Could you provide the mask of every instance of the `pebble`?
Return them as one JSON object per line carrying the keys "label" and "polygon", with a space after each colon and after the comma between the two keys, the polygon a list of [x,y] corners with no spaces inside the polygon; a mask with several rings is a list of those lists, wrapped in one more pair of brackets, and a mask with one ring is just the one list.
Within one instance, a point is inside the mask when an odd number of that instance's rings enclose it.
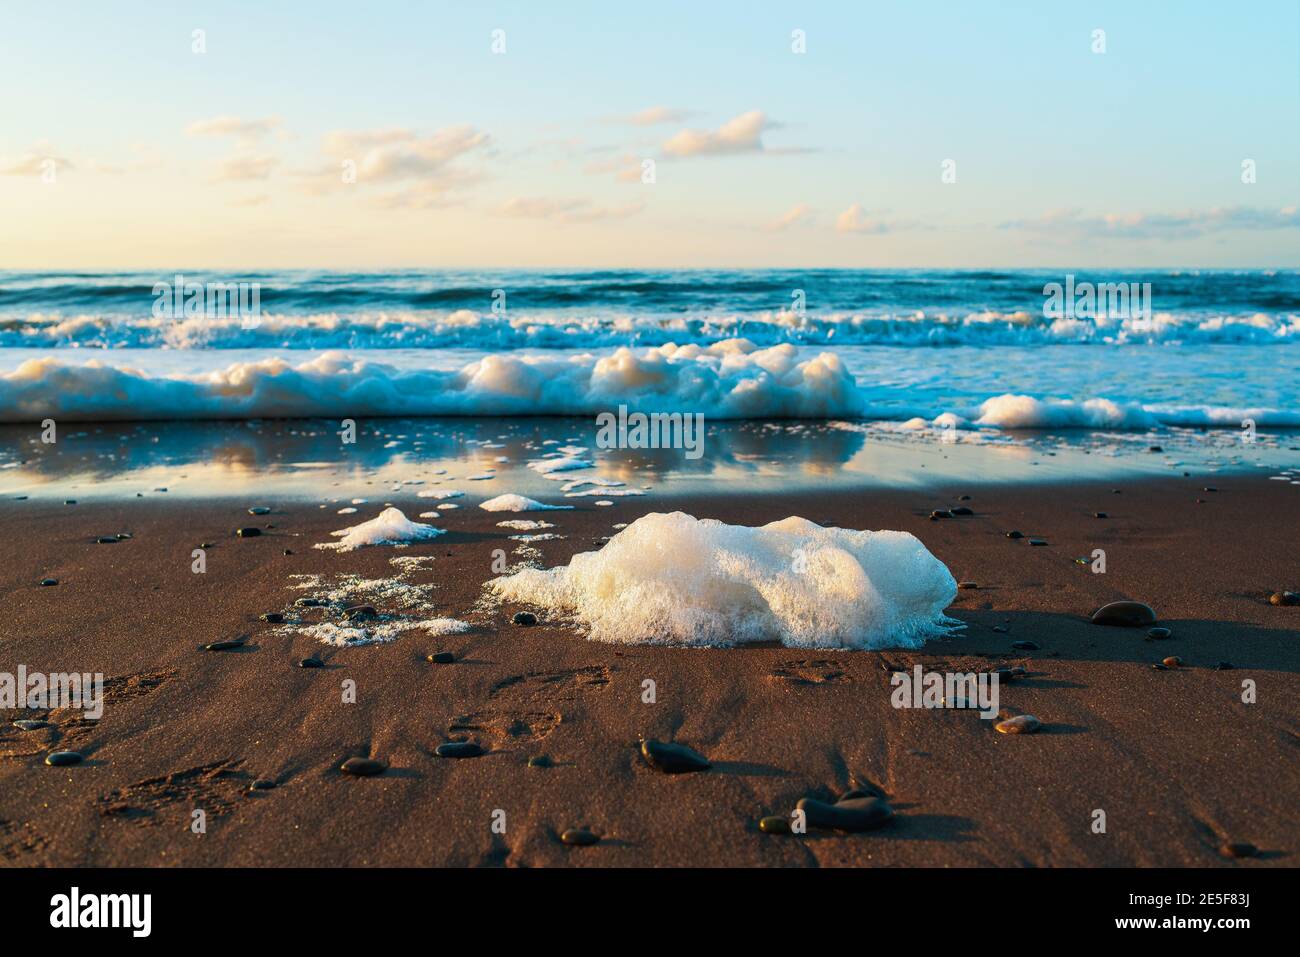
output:
{"label": "pebble", "polygon": [[512,622],[517,625],[528,626],[536,625],[538,621],[536,615],[530,612],[522,611],[514,614],[512,618]]}
{"label": "pebble", "polygon": [[1155,663],[1150,666],[1154,670],[1159,670],[1164,671],[1169,669],[1166,666],[1160,663]]}
{"label": "pebble", "polygon": [[1016,650],[1032,651],[1040,649],[1040,646],[1036,643],[1032,641],[1023,640],[1013,642],[1011,647]]}
{"label": "pebble", "polygon": [[1023,714],[1014,716],[998,722],[995,726],[996,730],[1005,734],[1027,734],[1037,732],[1041,726],[1040,720],[1031,714]]}
{"label": "pebble", "polygon": [[808,824],[812,826],[854,832],[877,829],[890,821],[894,812],[885,800],[877,797],[861,797],[838,801],[833,804],[810,798],[800,799],[796,806],[798,810],[803,810]]}
{"label": "pebble", "polygon": [[439,652],[428,655],[427,659],[430,663],[445,664],[453,663],[455,659],[453,652]]}
{"label": "pebble", "polygon": [[386,765],[377,760],[359,757],[350,757],[343,762],[339,770],[344,773],[355,776],[366,777],[380,775],[386,770]]}
{"label": "pebble", "polygon": [[967,494],[963,494],[958,497],[959,501],[969,501],[973,497]]}
{"label": "pebble", "polygon": [[465,741],[452,741],[439,745],[435,750],[435,754],[440,757],[451,758],[471,758],[480,756],[485,752],[477,743]]}
{"label": "pebble", "polygon": [[948,510],[936,509],[931,512],[929,518],[935,521],[946,518],[952,517],[952,512]]}
{"label": "pebble", "polygon": [[1232,663],[1225,661],[1221,661],[1216,664],[1216,670],[1233,670],[1234,665],[1233,667]]}
{"label": "pebble", "polygon": [[952,516],[969,516],[974,515],[974,510],[967,506],[958,506],[949,510]]}
{"label": "pebble", "polygon": [[282,553],[282,554],[286,556],[290,556],[294,554],[292,550],[285,548]]}
{"label": "pebble", "polygon": [[74,751],[56,751],[48,754],[45,760],[46,764],[52,766],[66,766],[78,764],[83,760],[83,756],[79,753]]}
{"label": "pebble", "polygon": [[304,597],[296,600],[295,605],[302,607],[324,607],[327,603],[323,600],[318,598],[308,597]]}
{"label": "pebble", "polygon": [[1046,540],[1040,539],[1030,539],[1028,543],[1032,546],[1045,546],[1048,544]]}
{"label": "pebble", "polygon": [[1095,624],[1128,627],[1152,626],[1157,622],[1157,615],[1151,607],[1141,602],[1124,600],[1108,603],[1093,613],[1090,620]]}
{"label": "pebble", "polygon": [[204,651],[220,651],[237,649],[244,646],[247,639],[243,637],[233,639],[223,640],[206,644],[202,647]]}
{"label": "pebble", "polygon": [[1094,512],[1094,517],[1098,519],[1105,519],[1109,517],[1107,512]]}
{"label": "pebble", "polygon": [[1284,591],[1271,594],[1269,600],[1271,605],[1280,606],[1293,606],[1300,605],[1300,594],[1289,591]]}
{"label": "pebble", "polygon": [[1167,639],[1171,637],[1172,633],[1170,629],[1163,627],[1155,627],[1148,630],[1147,636],[1152,639]]}
{"label": "pebble", "polygon": [[965,590],[973,590],[978,588],[978,583],[971,581],[962,581],[964,582],[959,582],[957,588]]}
{"label": "pebble", "polygon": [[1024,537],[1022,532],[1016,530],[1006,532],[1006,537],[1010,539],[1020,539]]}
{"label": "pebble", "polygon": [[1219,490],[1215,487],[1211,486],[1203,487],[1203,491],[1213,493]]}
{"label": "pebble", "polygon": [[363,604],[345,607],[342,612],[343,616],[349,621],[364,621],[377,619],[378,615],[376,608],[372,605]]}
{"label": "pebble", "polygon": [[55,586],[58,585],[58,580],[51,578],[45,578],[40,581],[39,585],[43,587]]}
{"label": "pebble", "polygon": [[265,515],[271,512],[271,508],[264,506],[255,506],[248,508],[247,512],[251,515]]}
{"label": "pebble", "polygon": [[1007,627],[999,625],[994,625],[991,630],[995,633],[1004,634],[1009,632],[1009,629]]}
{"label": "pebble", "polygon": [[1219,849],[1221,854],[1226,857],[1237,858],[1253,857],[1258,853],[1258,849],[1252,844],[1248,842],[1225,842]]}
{"label": "pebble", "polygon": [[96,544],[113,544],[118,542],[117,537],[105,536],[96,537]]}
{"label": "pebble", "polygon": [[1162,446],[1158,445],[1149,446],[1149,452],[1155,453],[1159,453],[1163,452]]}
{"label": "pebble", "polygon": [[641,753],[651,767],[664,773],[672,774],[702,771],[711,767],[710,762],[700,754],[687,746],[675,743],[662,742],[652,739],[642,739],[640,746]]}
{"label": "pebble", "polygon": [[1167,668],[1174,668],[1182,666],[1183,663],[1180,657],[1174,656],[1170,656],[1163,659],[1162,662]]}
{"label": "pebble", "polygon": [[776,834],[789,834],[792,832],[790,820],[785,817],[776,815],[762,817],[759,822],[759,830],[765,833]]}
{"label": "pebble", "polygon": [[25,719],[14,720],[13,725],[23,731],[29,731],[38,730],[49,726],[49,722],[41,720]]}
{"label": "pebble", "polygon": [[589,830],[577,828],[566,829],[560,836],[560,839],[563,844],[574,846],[588,846],[596,844],[601,839]]}
{"label": "pebble", "polygon": [[302,659],[299,662],[299,668],[320,668],[324,667],[324,662],[320,659],[314,656]]}
{"label": "pebble", "polygon": [[277,785],[274,781],[267,779],[259,779],[254,781],[250,787],[250,790],[255,791],[261,791],[274,789]]}
{"label": "pebble", "polygon": [[259,619],[265,622],[276,624],[284,622],[283,614],[276,612],[266,613],[259,616]]}
{"label": "pebble", "polygon": [[239,537],[256,537],[262,534],[261,529],[249,526],[237,529],[235,534]]}
{"label": "pebble", "polygon": [[526,766],[540,768],[548,768],[553,766],[553,760],[547,755],[536,755],[529,758]]}

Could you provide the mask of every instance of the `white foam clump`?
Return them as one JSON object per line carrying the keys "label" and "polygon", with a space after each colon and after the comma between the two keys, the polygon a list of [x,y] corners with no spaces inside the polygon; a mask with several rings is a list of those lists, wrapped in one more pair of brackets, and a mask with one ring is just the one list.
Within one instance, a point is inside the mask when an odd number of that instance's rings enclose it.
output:
{"label": "white foam clump", "polygon": [[432,498],[440,500],[450,499],[464,496],[464,492],[459,490],[441,489],[427,489],[417,492],[417,497],[422,498]]}
{"label": "white foam clump", "polygon": [[574,506],[560,505],[549,505],[518,494],[504,494],[479,504],[481,509],[493,512],[519,512],[572,509]]}
{"label": "white foam clump", "polygon": [[942,614],[958,591],[952,574],[913,534],[897,531],[860,531],[823,527],[797,516],[756,528],[730,525],[677,512],[646,514],[616,535],[599,551],[576,554],[569,565],[546,570],[528,568],[490,582],[489,589],[502,599],[540,606],[574,617],[587,628],[592,641],[702,646],[723,646],[775,640],[789,647],[861,649],[916,646],[961,625]]}
{"label": "white foam clump", "polygon": [[496,526],[515,530],[528,531],[555,527],[553,523],[543,521],[531,520],[506,520],[497,523]]}
{"label": "white foam clump", "polygon": [[332,532],[333,536],[341,537],[339,541],[317,544],[316,548],[350,551],[365,546],[404,543],[431,539],[445,533],[441,529],[425,524],[410,521],[401,510],[395,507],[388,507],[374,519],[352,527]]}
{"label": "white foam clump", "polygon": [[559,473],[590,468],[594,467],[592,462],[572,457],[562,457],[538,460],[528,463],[528,468],[536,471],[544,477],[559,480],[563,478]]}

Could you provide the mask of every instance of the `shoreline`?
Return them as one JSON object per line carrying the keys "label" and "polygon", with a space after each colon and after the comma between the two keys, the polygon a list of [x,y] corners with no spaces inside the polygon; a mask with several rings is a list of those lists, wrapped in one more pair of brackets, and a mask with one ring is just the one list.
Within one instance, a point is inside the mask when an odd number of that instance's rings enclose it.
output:
{"label": "shoreline", "polygon": [[[99,724],[62,712],[47,731],[0,730],[0,786],[6,794],[0,861],[22,865],[532,865],[1293,866],[1298,830],[1287,800],[1300,786],[1294,751],[1300,718],[1300,609],[1268,605],[1268,592],[1295,588],[1296,490],[1287,483],[1220,473],[1212,477],[1002,486],[943,480],[942,487],[672,496],[674,509],[751,526],[795,515],[839,527],[910,530],[961,580],[976,581],[948,610],[966,630],[913,651],[834,651],[763,646],[693,649],[589,642],[565,624],[511,625],[515,605],[476,611],[494,548],[514,546],[499,520],[544,519],[566,538],[533,543],[547,568],[594,548],[618,524],[663,507],[657,495],[561,512],[502,514],[467,505],[432,522],[449,534],[404,548],[374,547],[343,554],[311,548],[333,530],[374,516],[378,500],[347,517],[303,500],[272,502],[273,514],[252,518],[230,498],[89,500],[72,508],[34,500],[0,503],[7,526],[0,561],[14,623],[0,654],[31,669],[103,671],[110,685]],[[394,557],[433,557],[410,581],[427,584],[438,614],[469,621],[469,632],[432,637],[410,631],[385,644],[335,649],[257,620],[309,592],[292,589],[292,574],[392,578]],[[1036,736],[1000,735],[970,712],[891,708],[889,675],[916,666],[957,672],[1023,664],[1030,674],[1002,688],[1003,703],[1038,716],[1045,726]],[[802,838],[758,833],[759,817],[787,813],[801,796],[829,798],[858,784],[887,793],[897,813],[889,828],[863,835],[814,830]],[[638,734],[680,741],[706,754],[714,768],[699,774],[660,776],[635,754]],[[1141,630],[1092,626],[1086,616],[1119,597],[1149,602],[1174,636],[1147,642]],[[378,779],[347,779],[336,770],[346,756],[377,756],[390,766]],[[472,761],[437,758],[433,749],[460,733],[488,751]],[[88,760],[72,768],[45,767],[41,755],[56,747],[79,748]],[[567,827],[590,827],[602,840],[588,849],[563,846],[556,835]],[[930,522],[929,513],[967,494],[976,515]],[[1223,841],[1252,841],[1260,856],[1229,861],[1216,850]],[[199,645],[248,633],[248,645],[231,652],[199,652]],[[1074,561],[1099,546],[1108,552],[1104,576]],[[205,574],[190,571],[192,547],[210,541]],[[1005,538],[1011,528],[1048,540],[1047,548]],[[206,835],[187,829],[194,808],[208,811]],[[259,538],[233,538],[233,528],[272,523]],[[357,681],[357,703],[341,703],[343,679]],[[1256,704],[1238,701],[1245,678],[1257,683]],[[1177,654],[1187,666],[1159,672],[1149,666]],[[1107,811],[1107,834],[1090,832],[1094,810]],[[644,679],[656,680],[657,703],[641,702]],[[327,662],[322,670],[295,667],[315,651]],[[495,809],[506,811],[505,834],[490,829]],[[133,538],[99,546],[93,539],[120,531]],[[453,651],[451,665],[425,661],[435,651]],[[275,780],[275,789],[248,794],[257,778]],[[529,767],[543,753],[554,766]]]}

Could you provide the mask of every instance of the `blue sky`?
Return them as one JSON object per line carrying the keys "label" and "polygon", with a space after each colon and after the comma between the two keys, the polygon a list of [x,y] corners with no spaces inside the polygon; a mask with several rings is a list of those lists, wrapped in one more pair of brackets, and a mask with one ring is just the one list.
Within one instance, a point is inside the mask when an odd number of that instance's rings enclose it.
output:
{"label": "blue sky", "polygon": [[[8,95],[0,136],[0,266],[67,268],[170,265],[379,267],[386,266],[1300,266],[1300,2],[1224,3],[532,3],[225,3],[20,5],[7,9],[0,39],[0,79]],[[360,167],[356,183],[341,183],[339,165],[350,160]],[[941,183],[941,163],[955,160],[956,183]],[[1241,163],[1254,160],[1257,182],[1242,183]],[[206,53],[192,52],[193,30],[206,31]],[[795,29],[805,31],[807,53],[790,50]],[[505,53],[490,49],[496,29],[505,30]],[[1105,30],[1105,53],[1092,52],[1096,29]],[[655,182],[640,181],[646,160],[654,162]]]}

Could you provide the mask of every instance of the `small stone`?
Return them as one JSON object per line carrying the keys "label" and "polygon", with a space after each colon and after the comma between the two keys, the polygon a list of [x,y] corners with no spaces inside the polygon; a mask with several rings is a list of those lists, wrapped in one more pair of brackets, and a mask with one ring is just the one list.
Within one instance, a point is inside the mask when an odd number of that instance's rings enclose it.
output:
{"label": "small stone", "polygon": [[1203,491],[1213,493],[1218,491],[1217,487],[1208,486],[1203,488]]}
{"label": "small stone", "polygon": [[58,581],[53,578],[45,578],[40,581],[39,585],[43,587],[47,587],[54,586],[58,585]]}
{"label": "small stone", "polygon": [[74,751],[56,751],[48,754],[44,762],[50,766],[68,766],[78,764],[83,760],[83,756],[79,753]]}
{"label": "small stone", "polygon": [[1022,714],[1013,716],[999,722],[995,726],[996,730],[1005,734],[1027,734],[1037,732],[1041,726],[1040,720],[1031,714]]}
{"label": "small stone", "polygon": [[275,624],[281,623],[284,621],[283,614],[276,612],[266,613],[259,616],[259,619],[265,622]]}
{"label": "small stone", "polygon": [[785,817],[776,815],[762,817],[759,822],[759,828],[763,833],[776,834],[789,834],[792,832],[790,820]]}
{"label": "small stone", "polygon": [[64,502],[65,505],[74,505],[78,502],[74,499],[69,499]]}
{"label": "small stone", "polygon": [[577,828],[566,829],[560,836],[560,839],[563,844],[574,846],[588,846],[596,844],[600,839],[599,837],[589,830]]}
{"label": "small stone", "polygon": [[274,789],[277,786],[275,781],[267,779],[259,779],[254,781],[250,787],[251,791],[262,791]]}
{"label": "small stone", "polygon": [[97,544],[112,544],[117,543],[118,539],[116,537],[108,536],[100,536],[95,539]]}
{"label": "small stone", "polygon": [[317,657],[313,656],[299,660],[299,668],[323,668],[325,663]]}
{"label": "small stone", "polygon": [[1000,625],[994,625],[991,630],[995,633],[1004,634],[1009,633],[1009,629],[1007,627]]}
{"label": "small stone", "polygon": [[651,739],[642,739],[640,747],[641,753],[650,766],[664,773],[672,774],[702,771],[711,767],[710,762],[700,754],[687,746],[676,743],[666,743]]}
{"label": "small stone", "polygon": [[970,516],[974,515],[974,510],[967,506],[958,506],[949,510],[952,516]]}
{"label": "small stone", "polygon": [[514,614],[512,618],[512,622],[517,625],[526,626],[532,626],[537,624],[538,620],[536,615],[530,612],[522,611]]}
{"label": "small stone", "polygon": [[1022,532],[1016,530],[1006,532],[1006,537],[1010,539],[1020,539],[1024,537]]}
{"label": "small stone", "polygon": [[435,754],[440,757],[449,758],[471,758],[480,756],[485,752],[477,743],[465,741],[452,741],[439,745],[435,750]]}
{"label": "small stone", "polygon": [[1151,665],[1152,670],[1157,670],[1164,671],[1168,670],[1167,666],[1160,663],[1155,663]]}
{"label": "small stone", "polygon": [[1036,642],[1025,640],[1016,641],[1011,644],[1011,647],[1016,650],[1029,651],[1039,650],[1040,646]]}
{"label": "small stone", "polygon": [[304,597],[296,600],[294,605],[301,607],[323,607],[328,603],[323,600],[318,598],[308,597]]}
{"label": "small stone", "polygon": [[1289,591],[1282,591],[1271,594],[1269,600],[1271,605],[1280,606],[1293,606],[1300,605],[1300,594]]}
{"label": "small stone", "polygon": [[1029,545],[1034,546],[1045,546],[1048,544],[1046,540],[1040,539],[1035,539],[1031,538],[1029,541]]}
{"label": "small stone", "polygon": [[1093,613],[1090,620],[1094,624],[1125,627],[1141,627],[1154,625],[1158,617],[1152,607],[1140,602],[1124,600],[1108,603]]}
{"label": "small stone", "polygon": [[973,590],[978,588],[978,584],[973,581],[964,581],[958,583],[958,588],[964,590]]}
{"label": "small stone", "polygon": [[527,762],[527,767],[544,768],[549,768],[553,766],[553,760],[547,755],[536,755],[529,758]]}
{"label": "small stone", "polygon": [[372,605],[364,604],[345,607],[342,612],[345,619],[349,621],[368,621],[376,619],[378,615],[376,608]]}
{"label": "small stone", "polygon": [[239,537],[256,537],[262,534],[261,529],[256,527],[251,526],[237,529],[235,534]]}
{"label": "small stone", "polygon": [[890,821],[894,812],[885,800],[877,797],[862,797],[829,804],[820,800],[809,798],[800,799],[796,806],[798,810],[803,810],[808,824],[818,827],[853,832],[877,829]]}
{"label": "small stone", "polygon": [[1108,519],[1108,513],[1099,511],[1094,513],[1094,517],[1098,519]]}
{"label": "small stone", "polygon": [[356,757],[350,757],[343,762],[339,770],[346,774],[362,777],[381,775],[386,769],[386,765],[379,761],[370,758]]}
{"label": "small stone", "polygon": [[1183,663],[1180,657],[1174,656],[1170,656],[1163,659],[1162,662],[1167,668],[1174,668],[1182,666]]}
{"label": "small stone", "polygon": [[251,515],[265,515],[271,512],[271,508],[264,506],[255,506],[248,508],[247,512]]}
{"label": "small stone", "polygon": [[246,637],[239,637],[239,638],[223,640],[206,644],[202,647],[204,651],[221,651],[237,649],[244,646],[246,642]]}
{"label": "small stone", "polygon": [[453,652],[439,652],[428,655],[427,660],[432,663],[443,664],[449,664],[454,662],[455,658]]}
{"label": "small stone", "polygon": [[1248,842],[1225,842],[1219,849],[1221,854],[1226,857],[1233,858],[1240,858],[1253,857],[1258,853],[1258,849],[1252,844]]}
{"label": "small stone", "polygon": [[973,497],[967,494],[963,494],[958,497],[958,501],[968,501]]}
{"label": "small stone", "polygon": [[931,512],[929,516],[931,520],[938,520],[952,517],[952,512],[945,509],[936,509]]}
{"label": "small stone", "polygon": [[1159,640],[1171,638],[1172,633],[1170,629],[1163,627],[1155,627],[1148,630],[1147,635],[1148,638]]}
{"label": "small stone", "polygon": [[133,537],[132,533],[126,532],[120,532],[115,534],[115,538],[120,541],[125,540],[131,540]]}
{"label": "small stone", "polygon": [[1148,451],[1154,453],[1158,453],[1163,452],[1162,446],[1158,445],[1151,445]]}
{"label": "small stone", "polygon": [[1220,661],[1215,665],[1216,670],[1226,671],[1227,670],[1233,670],[1234,666],[1230,662],[1224,661]]}
{"label": "small stone", "polygon": [[290,556],[294,554],[292,550],[287,548],[283,550],[282,554],[286,556]]}
{"label": "small stone", "polygon": [[25,719],[14,720],[13,725],[23,731],[33,731],[49,727],[49,723],[43,720]]}

